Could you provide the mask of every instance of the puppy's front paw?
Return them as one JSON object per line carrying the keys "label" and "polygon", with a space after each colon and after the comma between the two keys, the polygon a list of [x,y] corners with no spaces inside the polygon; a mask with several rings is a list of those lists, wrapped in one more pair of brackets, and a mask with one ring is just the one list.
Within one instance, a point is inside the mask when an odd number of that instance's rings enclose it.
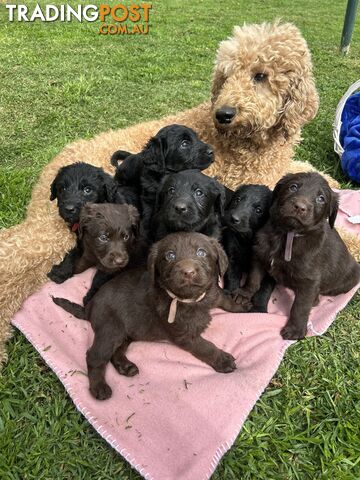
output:
{"label": "puppy's front paw", "polygon": [[58,284],[60,284],[67,280],[70,277],[63,272],[59,265],[54,265],[50,271],[50,272],[47,273],[47,277],[54,282]]}
{"label": "puppy's front paw", "polygon": [[284,340],[299,340],[305,338],[307,331],[307,326],[301,326],[294,324],[287,324],[282,329],[280,333]]}
{"label": "puppy's front paw", "polygon": [[249,302],[252,297],[252,294],[248,291],[247,290],[242,288],[238,288],[231,293],[232,297],[236,303],[241,304],[248,302]]}
{"label": "puppy's front paw", "polygon": [[139,372],[137,365],[132,362],[128,361],[130,360],[125,360],[121,362],[116,360],[112,362],[115,368],[118,372],[120,374],[125,376],[130,377],[137,375]]}
{"label": "puppy's front paw", "polygon": [[109,385],[105,382],[100,382],[95,385],[91,385],[90,387],[90,391],[91,393],[96,399],[101,400],[105,400],[111,397],[112,393],[112,390]]}
{"label": "puppy's front paw", "polygon": [[233,372],[236,368],[235,360],[233,356],[230,354],[221,350],[220,350],[218,356],[212,366],[217,372],[224,373],[229,373]]}

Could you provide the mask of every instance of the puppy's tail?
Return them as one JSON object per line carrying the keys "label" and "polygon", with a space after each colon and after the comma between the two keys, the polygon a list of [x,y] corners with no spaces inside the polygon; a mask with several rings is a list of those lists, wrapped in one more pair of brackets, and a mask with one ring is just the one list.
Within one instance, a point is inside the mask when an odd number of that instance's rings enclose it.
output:
{"label": "puppy's tail", "polygon": [[118,162],[123,160],[127,158],[127,157],[131,155],[131,153],[126,151],[121,150],[117,150],[119,151],[114,152],[112,156],[111,157],[110,162],[114,167],[118,167],[119,165],[119,163]]}
{"label": "puppy's tail", "polygon": [[77,318],[85,320],[87,320],[87,318],[84,307],[80,305],[70,301],[64,298],[55,297],[51,297],[54,303],[73,315]]}

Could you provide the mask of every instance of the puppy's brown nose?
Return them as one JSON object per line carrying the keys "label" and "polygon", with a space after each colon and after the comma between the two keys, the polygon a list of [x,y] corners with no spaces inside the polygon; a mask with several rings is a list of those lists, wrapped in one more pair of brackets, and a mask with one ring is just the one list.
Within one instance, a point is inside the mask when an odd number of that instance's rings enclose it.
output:
{"label": "puppy's brown nose", "polygon": [[305,213],[307,210],[307,206],[305,202],[299,199],[294,202],[294,206],[295,210],[299,213]]}
{"label": "puppy's brown nose", "polygon": [[120,257],[117,257],[113,258],[113,262],[115,265],[119,265],[119,266],[123,264],[125,260],[124,258],[119,256]]}
{"label": "puppy's brown nose", "polygon": [[195,268],[193,266],[189,265],[188,266],[184,266],[181,270],[181,273],[187,278],[192,278],[195,274]]}

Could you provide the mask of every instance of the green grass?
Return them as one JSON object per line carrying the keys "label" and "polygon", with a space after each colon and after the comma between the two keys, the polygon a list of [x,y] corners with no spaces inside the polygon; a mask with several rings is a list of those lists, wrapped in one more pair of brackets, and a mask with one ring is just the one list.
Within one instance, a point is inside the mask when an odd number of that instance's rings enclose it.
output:
{"label": "green grass", "polygon": [[[346,186],[333,151],[332,124],[337,103],[348,86],[358,78],[360,69],[360,31],[358,21],[349,58],[340,57],[337,52],[346,2],[269,0],[215,2],[211,0],[163,0],[154,2],[151,14],[151,33],[147,36],[98,36],[96,23],[11,24],[7,22],[4,5],[0,5],[0,227],[8,227],[22,220],[34,184],[41,170],[64,145],[78,138],[87,138],[111,128],[118,128],[187,108],[208,98],[214,57],[218,42],[230,34],[233,25],[274,19],[278,17],[295,22],[301,29],[311,48],[321,103],[318,117],[302,131],[304,139],[297,151],[297,158],[309,161],[333,175]],[[301,342],[291,347],[274,379],[251,413],[231,451],[225,456],[214,475],[215,480],[289,480],[353,480],[360,479],[360,299],[358,295],[342,313],[326,335]],[[96,434],[74,407],[60,383],[23,336],[17,332],[9,343],[9,360],[0,377],[0,477],[6,479],[139,479],[138,474]]]}

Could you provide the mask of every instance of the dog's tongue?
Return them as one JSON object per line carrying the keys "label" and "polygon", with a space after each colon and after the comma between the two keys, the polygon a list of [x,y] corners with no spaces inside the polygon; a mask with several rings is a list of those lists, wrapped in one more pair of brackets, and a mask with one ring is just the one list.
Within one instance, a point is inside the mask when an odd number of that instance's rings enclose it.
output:
{"label": "dog's tongue", "polygon": [[284,260],[288,262],[291,260],[292,256],[292,249],[293,241],[295,234],[296,233],[292,231],[287,233],[286,242],[285,253]]}
{"label": "dog's tongue", "polygon": [[78,230],[79,224],[80,223],[74,223],[71,227],[71,231],[74,232],[76,232]]}

